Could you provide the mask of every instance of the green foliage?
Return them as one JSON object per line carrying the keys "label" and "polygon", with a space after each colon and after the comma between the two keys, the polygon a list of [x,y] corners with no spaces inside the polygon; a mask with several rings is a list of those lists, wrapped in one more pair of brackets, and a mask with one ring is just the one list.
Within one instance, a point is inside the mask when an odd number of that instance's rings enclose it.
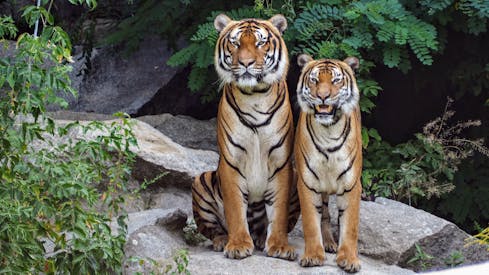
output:
{"label": "green foliage", "polygon": [[[66,62],[71,60],[71,43],[67,34],[59,27],[52,25],[53,21],[48,9],[29,6],[24,9],[23,16],[31,25],[38,18],[43,25],[39,38],[25,32],[19,35],[13,56],[0,58],[0,202],[0,252],[0,273],[15,274],[105,274],[122,272],[123,247],[126,233],[126,216],[120,208],[123,199],[118,194],[124,190],[134,156],[128,148],[137,144],[132,132],[130,120],[120,114],[121,119],[108,124],[94,122],[86,124],[75,122],[58,126],[46,113],[46,106],[52,103],[67,107],[67,102],[57,95],[61,93],[77,94],[70,86],[68,72],[72,69]],[[0,39],[17,36],[11,18],[0,17]],[[87,139],[73,139],[74,133],[87,135]],[[96,1],[69,1],[84,3],[94,8]],[[108,225],[116,220],[115,231]]]}
{"label": "green foliage", "polygon": [[477,234],[467,240],[469,245],[476,244],[478,244],[483,245],[487,247],[487,251],[489,251],[489,227],[487,227],[481,231]]}
{"label": "green foliage", "polygon": [[195,220],[192,219],[183,229],[184,239],[187,244],[192,245],[198,245],[198,244],[203,242],[208,239],[200,233],[197,229],[197,224],[196,226]]}
{"label": "green foliage", "polygon": [[11,16],[4,16],[4,17],[0,17],[0,38],[14,38],[18,30],[17,29]]}
{"label": "green foliage", "polygon": [[[415,139],[393,146],[381,140],[379,136],[366,148],[362,181],[366,196],[381,196],[406,201],[410,204],[416,203],[422,198],[438,197],[454,189],[454,177],[462,161],[477,151],[489,157],[489,151],[483,144],[483,140],[472,140],[461,137],[461,133],[464,129],[480,125],[480,121],[474,121],[458,122],[453,125],[448,124],[449,119],[455,114],[449,109],[451,102],[450,98],[442,116],[428,123],[423,129],[423,133],[416,134]],[[365,144],[371,134],[369,130],[362,129],[362,137]],[[456,206],[465,212],[464,207]]]}
{"label": "green foliage", "polygon": [[421,270],[425,270],[429,268],[431,265],[430,261],[434,258],[433,256],[424,252],[421,247],[416,243],[415,242],[415,247],[416,251],[414,256],[410,259],[408,260],[407,264],[415,263],[420,265]]}
{"label": "green foliage", "polygon": [[445,259],[444,260],[445,264],[449,267],[455,267],[461,264],[465,261],[465,257],[462,255],[464,254],[459,251],[454,251]]}
{"label": "green foliage", "polygon": [[[189,262],[189,254],[188,250],[184,249],[178,249],[174,254],[171,262],[163,263],[157,261],[151,258],[145,258],[133,257],[129,258],[129,262],[133,262],[137,263],[144,272],[144,274],[167,274],[173,275],[182,274],[188,275],[191,273],[187,270]],[[143,274],[142,272],[137,272],[134,274]]]}

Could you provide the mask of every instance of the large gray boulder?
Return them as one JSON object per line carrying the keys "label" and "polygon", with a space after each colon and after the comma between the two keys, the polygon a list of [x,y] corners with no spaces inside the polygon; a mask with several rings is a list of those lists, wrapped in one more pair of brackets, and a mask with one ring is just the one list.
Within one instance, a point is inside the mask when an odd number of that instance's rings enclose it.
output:
{"label": "large gray boulder", "polygon": [[146,122],[179,144],[193,149],[197,149],[217,151],[217,137],[216,120],[215,118],[207,120],[198,120],[189,116],[177,115],[167,114],[153,115],[149,115],[138,117],[136,119]]}
{"label": "large gray boulder", "polygon": [[[448,268],[446,261],[452,253],[460,252],[464,258],[463,264],[471,264],[489,260],[489,252],[481,245],[466,246],[466,240],[471,236],[452,223],[427,212],[390,199],[378,198],[374,202],[366,201],[361,201],[360,214],[359,241],[359,253],[374,259],[381,260],[388,264],[393,264],[419,271],[423,268],[419,262],[408,263],[410,259],[414,258],[416,253],[416,243],[426,253],[434,257],[426,263],[426,269],[441,269]],[[337,210],[334,195],[330,200],[330,211],[333,228],[337,232]],[[302,235],[302,231],[296,232],[303,225],[299,224],[296,228],[295,234]]]}
{"label": "large gray boulder", "polygon": [[177,69],[167,66],[166,63],[172,53],[167,42],[159,38],[149,37],[141,42],[138,49],[129,55],[125,55],[121,47],[114,47],[94,48],[90,59],[91,69],[85,74],[81,73],[85,66],[86,59],[78,52],[74,57],[75,61],[71,75],[72,85],[79,93],[78,98],[66,97],[70,104],[70,109],[76,111],[110,114],[120,111],[134,115],[145,103],[149,101],[160,88],[169,82],[172,77],[177,73]]}

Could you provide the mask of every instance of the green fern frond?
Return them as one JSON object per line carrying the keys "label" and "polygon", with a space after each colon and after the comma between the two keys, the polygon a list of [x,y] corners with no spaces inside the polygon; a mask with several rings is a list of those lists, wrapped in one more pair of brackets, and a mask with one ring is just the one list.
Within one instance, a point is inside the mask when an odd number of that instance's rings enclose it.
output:
{"label": "green fern frond", "polygon": [[191,91],[192,92],[196,92],[202,90],[207,81],[207,68],[199,68],[195,66],[193,66],[188,78],[188,86]]}
{"label": "green fern frond", "polygon": [[453,4],[454,0],[422,0],[418,3],[422,6],[427,9],[429,15],[432,15],[437,12],[443,10]]}
{"label": "green fern frond", "polygon": [[195,43],[192,43],[187,47],[180,50],[170,57],[168,61],[167,62],[168,65],[174,67],[185,65],[191,62],[196,54],[200,49],[199,48],[199,44]]}
{"label": "green fern frond", "polygon": [[217,40],[218,34],[217,30],[215,28],[213,23],[210,22],[199,25],[198,29],[194,35],[190,38],[191,41],[198,42],[206,40],[210,45],[214,46]]}
{"label": "green fern frond", "polygon": [[385,47],[383,53],[383,60],[384,64],[390,68],[393,68],[398,66],[401,60],[401,58],[400,51],[398,47],[394,47],[390,46],[389,47]]}
{"label": "green fern frond", "polygon": [[199,68],[206,68],[212,65],[214,61],[214,47],[207,44],[200,44],[202,45],[198,48],[200,49],[197,53],[195,59],[195,66]]}

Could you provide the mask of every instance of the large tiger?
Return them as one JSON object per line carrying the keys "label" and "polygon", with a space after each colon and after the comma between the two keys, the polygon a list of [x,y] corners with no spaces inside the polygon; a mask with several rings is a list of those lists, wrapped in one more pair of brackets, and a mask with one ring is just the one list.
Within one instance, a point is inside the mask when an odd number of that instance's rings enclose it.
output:
{"label": "large tiger", "polygon": [[[360,268],[357,249],[359,218],[359,206],[361,195],[361,184],[360,179],[362,167],[361,123],[359,105],[359,94],[353,70],[359,68],[358,58],[350,57],[342,61],[330,59],[313,60],[310,56],[303,54],[298,57],[298,63],[302,69],[297,88],[297,96],[301,111],[296,132],[294,151],[298,176],[297,185],[303,222],[305,245],[304,255],[299,262],[301,266],[310,266],[323,265],[325,258],[325,251],[337,253],[336,263],[347,272],[357,272]],[[338,221],[339,227],[339,249],[331,234],[328,202],[330,194],[336,194],[339,212]]]}
{"label": "large tiger", "polygon": [[249,19],[234,21],[222,13],[215,18],[214,24],[219,34],[215,51],[215,68],[222,82],[223,92],[218,108],[217,121],[218,146],[220,155],[217,171],[206,172],[196,178],[192,187],[193,209],[194,217],[199,231],[212,240],[216,251],[224,250],[225,257],[240,259],[251,255],[255,246],[265,251],[268,256],[294,260],[297,256],[294,248],[288,244],[287,234],[294,226],[300,213],[296,187],[292,180],[293,174],[291,160],[294,133],[293,120],[287,87],[285,81],[288,68],[288,52],[281,35],[288,25],[283,15],[275,15],[270,20]]}

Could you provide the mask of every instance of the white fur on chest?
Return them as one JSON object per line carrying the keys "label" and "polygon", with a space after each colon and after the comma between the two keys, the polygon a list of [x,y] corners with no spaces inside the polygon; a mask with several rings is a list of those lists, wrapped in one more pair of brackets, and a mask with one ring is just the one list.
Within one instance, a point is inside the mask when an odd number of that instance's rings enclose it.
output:
{"label": "white fur on chest", "polygon": [[316,174],[318,178],[312,177],[308,180],[308,185],[315,190],[319,192],[325,192],[331,194],[340,194],[344,192],[345,188],[351,185],[354,175],[354,169],[349,169],[351,165],[352,157],[349,139],[353,139],[353,129],[350,129],[349,133],[343,145],[339,150],[332,152],[328,152],[326,148],[332,148],[338,145],[342,142],[342,138],[338,139],[332,139],[339,137],[344,130],[346,119],[345,119],[333,126],[327,128],[321,127],[316,127],[316,133],[319,138],[317,141],[319,146],[327,155],[327,157],[315,149],[309,150],[308,161],[311,168]]}
{"label": "white fur on chest", "polygon": [[[262,200],[266,191],[270,186],[269,179],[274,170],[286,160],[288,156],[288,152],[282,148],[274,150],[270,154],[270,148],[279,142],[282,137],[277,131],[283,125],[279,118],[286,109],[281,107],[273,116],[269,124],[251,129],[241,123],[239,117],[233,114],[225,119],[234,121],[232,129],[228,129],[232,134],[234,142],[243,146],[246,152],[236,147],[231,146],[227,146],[230,157],[235,166],[239,168],[245,178],[241,183],[243,189],[248,191],[248,198],[249,202],[253,202]],[[246,96],[246,98],[239,98],[240,95],[236,95],[238,101],[246,99],[246,104],[240,103],[240,110],[248,115],[242,117],[252,124],[258,125],[269,119],[271,114],[265,114],[270,107],[262,95]]]}

